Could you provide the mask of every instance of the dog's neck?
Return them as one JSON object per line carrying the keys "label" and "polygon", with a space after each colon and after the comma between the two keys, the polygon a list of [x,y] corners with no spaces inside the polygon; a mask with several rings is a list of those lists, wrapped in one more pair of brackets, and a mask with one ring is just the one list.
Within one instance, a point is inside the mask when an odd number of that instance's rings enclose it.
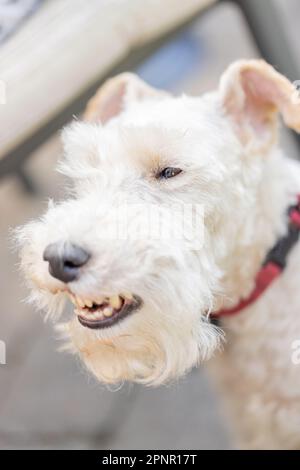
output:
{"label": "dog's neck", "polygon": [[[297,195],[300,191],[300,170],[297,163],[289,159],[278,149],[273,149],[269,156],[263,155],[261,167],[257,168],[258,174],[258,182],[251,187],[252,194],[241,195],[235,199],[235,207],[230,208],[231,213],[226,214],[226,228],[228,240],[228,251],[218,264],[224,273],[221,282],[222,294],[217,296],[215,310],[227,308],[239,303],[241,299],[247,297],[254,288],[256,276],[267,253],[281,236],[287,232],[287,208],[294,203]],[[239,214],[238,219],[231,214]]]}

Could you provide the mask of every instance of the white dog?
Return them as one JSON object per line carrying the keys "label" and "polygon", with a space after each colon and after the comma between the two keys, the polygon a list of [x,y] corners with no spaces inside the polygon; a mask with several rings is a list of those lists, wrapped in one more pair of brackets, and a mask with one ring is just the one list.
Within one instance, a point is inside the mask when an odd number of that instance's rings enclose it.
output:
{"label": "white dog", "polygon": [[[67,199],[55,205],[51,202],[44,216],[20,229],[18,235],[21,246],[21,265],[31,286],[31,300],[40,308],[59,317],[66,300],[71,299],[76,305],[74,318],[62,327],[70,348],[81,356],[86,365],[102,382],[111,383],[127,380],[156,385],[182,375],[193,366],[217,352],[210,362],[228,405],[237,421],[240,446],[251,448],[300,448],[300,366],[296,360],[300,337],[300,294],[299,285],[300,259],[298,195],[300,191],[300,166],[280,151],[277,140],[277,112],[281,113],[285,124],[300,132],[300,100],[292,84],[262,60],[237,61],[224,72],[218,91],[199,97],[174,97],[151,88],[132,74],[125,73],[107,82],[90,102],[83,122],[75,122],[63,131],[65,155],[60,168],[73,182]],[[134,236],[147,224],[145,204],[155,205],[168,223],[180,224],[181,211],[173,208],[188,205],[200,205],[203,209],[202,241],[198,247],[189,244],[184,236],[171,240],[158,237]],[[109,235],[126,205],[128,234],[125,238]],[[220,329],[209,320],[212,316],[220,318]]]}

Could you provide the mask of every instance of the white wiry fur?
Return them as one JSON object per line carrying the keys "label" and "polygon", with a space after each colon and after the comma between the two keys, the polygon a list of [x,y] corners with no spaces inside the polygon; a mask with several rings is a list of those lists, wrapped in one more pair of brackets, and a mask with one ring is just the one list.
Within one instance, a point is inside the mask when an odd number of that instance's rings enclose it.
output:
{"label": "white wiry fur", "polygon": [[[91,330],[82,326],[75,318],[60,327],[70,349],[80,355],[89,369],[102,381],[110,383],[128,380],[157,385],[179,376],[219,349],[223,333],[209,323],[208,316],[214,310],[235,304],[253,288],[254,278],[267,251],[286,230],[286,210],[300,191],[300,166],[283,155],[276,141],[276,111],[281,111],[287,124],[298,131],[300,126],[299,105],[288,102],[292,88],[287,80],[262,61],[239,61],[224,73],[219,90],[199,98],[183,96],[177,98],[151,89],[129,74],[122,75],[104,85],[89,107],[86,116],[90,122],[75,122],[63,132],[65,155],[59,169],[72,179],[72,188],[66,200],[56,204],[51,203],[44,217],[19,229],[18,236],[21,247],[21,264],[32,289],[31,298],[35,305],[58,318],[65,302],[64,284],[50,276],[42,254],[47,244],[60,240],[68,240],[88,250],[92,255],[89,267],[69,288],[84,299],[128,291],[138,294],[143,300],[142,308],[113,327],[102,330]],[[300,245],[294,250],[285,272],[256,303],[234,318],[223,320],[226,342],[225,348],[210,362],[238,421],[241,445],[254,448],[300,448],[300,369],[291,360],[293,340],[300,339],[300,298],[298,284]],[[130,203],[151,203],[171,205],[175,202],[201,204],[204,208],[204,243],[200,250],[187,249],[183,239],[170,244],[159,240],[116,240],[102,235],[114,223],[117,208],[123,201]],[[176,177],[163,181],[154,178],[156,171],[167,167],[180,167],[183,171]],[[136,208],[129,213],[131,222],[137,220]],[[133,232],[139,228],[133,223]]]}

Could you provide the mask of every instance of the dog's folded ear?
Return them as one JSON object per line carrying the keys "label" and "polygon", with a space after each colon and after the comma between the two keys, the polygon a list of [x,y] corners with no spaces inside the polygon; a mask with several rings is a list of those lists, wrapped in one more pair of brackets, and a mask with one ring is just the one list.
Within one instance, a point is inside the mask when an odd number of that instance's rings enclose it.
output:
{"label": "dog's folded ear", "polygon": [[144,82],[137,76],[132,73],[126,72],[106,81],[100,88],[94,97],[89,102],[84,114],[84,119],[91,122],[95,122],[100,121],[103,125],[112,118],[116,116],[125,109],[126,105],[133,101],[139,101],[145,99],[167,96],[167,93],[153,88]]}
{"label": "dog's folded ear", "polygon": [[277,123],[277,114],[280,112],[286,125],[295,131],[300,132],[300,94],[296,87],[285,77],[279,73],[271,66],[262,60],[241,60],[230,65],[221,78],[220,85],[221,102],[224,110],[227,115],[231,116],[239,137],[243,144],[251,143],[261,148],[273,142],[276,135]]}

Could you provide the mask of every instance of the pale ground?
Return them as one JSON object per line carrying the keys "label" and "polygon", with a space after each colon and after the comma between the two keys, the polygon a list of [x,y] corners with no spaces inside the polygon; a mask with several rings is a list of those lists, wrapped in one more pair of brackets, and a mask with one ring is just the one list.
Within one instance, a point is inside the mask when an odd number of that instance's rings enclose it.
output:
{"label": "pale ground", "polygon": [[[15,266],[17,258],[9,249],[8,236],[8,227],[15,227],[40,213],[48,196],[59,196],[58,187],[61,178],[52,171],[61,150],[58,136],[54,136],[32,158],[28,167],[40,190],[39,198],[26,195],[14,177],[0,184],[0,283],[1,295],[0,318],[0,339],[5,341],[7,346],[7,365],[0,365],[0,448],[63,448],[134,449],[138,448],[203,449],[226,449],[232,446],[229,430],[225,424],[216,397],[203,369],[195,370],[177,384],[155,390],[129,385],[118,391],[108,390],[86,375],[79,363],[73,357],[55,351],[59,344],[50,324],[44,324],[42,317],[21,301],[27,294]],[[198,22],[196,31],[205,47],[205,58],[194,74],[177,86],[178,90],[195,93],[199,90],[208,89],[216,84],[218,75],[231,60],[245,56],[252,57],[255,53],[238,13],[227,7],[223,7]],[[284,4],[283,18],[290,24],[288,28],[291,40],[296,42],[300,11],[299,1],[291,0]]]}

